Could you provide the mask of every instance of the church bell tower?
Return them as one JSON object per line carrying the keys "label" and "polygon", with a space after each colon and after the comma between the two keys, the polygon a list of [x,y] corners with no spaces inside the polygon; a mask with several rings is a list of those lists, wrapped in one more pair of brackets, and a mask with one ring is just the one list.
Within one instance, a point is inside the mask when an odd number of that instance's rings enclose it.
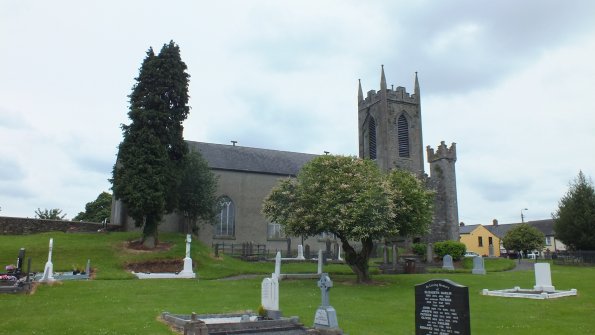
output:
{"label": "church bell tower", "polygon": [[388,88],[383,66],[381,72],[380,88],[378,92],[371,90],[367,92],[367,96],[364,97],[360,80],[358,95],[359,157],[375,160],[380,168],[387,171],[393,168],[398,168],[410,171],[421,177],[424,173],[424,165],[420,94],[418,78],[415,74],[414,94],[407,93],[404,87]]}
{"label": "church bell tower", "polygon": [[380,91],[371,90],[364,96],[360,80],[358,91],[358,115],[359,157],[375,160],[379,167],[386,172],[396,168],[409,171],[425,181],[426,185],[435,192],[433,221],[428,235],[423,237],[424,241],[432,243],[438,241],[459,239],[458,211],[455,164],[456,160],[456,147],[454,143],[449,148],[443,141],[436,150],[428,146],[427,150],[428,160],[430,164],[430,177],[424,173],[424,148],[423,144],[421,110],[419,81],[416,72],[413,94],[407,93],[404,87],[388,87],[383,66],[381,68]]}

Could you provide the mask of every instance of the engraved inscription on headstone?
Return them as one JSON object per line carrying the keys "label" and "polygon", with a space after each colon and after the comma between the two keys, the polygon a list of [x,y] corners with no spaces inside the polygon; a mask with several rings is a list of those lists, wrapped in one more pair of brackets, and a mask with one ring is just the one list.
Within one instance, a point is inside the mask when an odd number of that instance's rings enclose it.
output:
{"label": "engraved inscription on headstone", "polygon": [[450,334],[456,334],[463,335],[470,334],[470,323],[469,300],[468,288],[457,284],[449,280],[433,280],[415,286],[415,311],[416,315],[415,320],[416,335],[437,334],[435,335]]}

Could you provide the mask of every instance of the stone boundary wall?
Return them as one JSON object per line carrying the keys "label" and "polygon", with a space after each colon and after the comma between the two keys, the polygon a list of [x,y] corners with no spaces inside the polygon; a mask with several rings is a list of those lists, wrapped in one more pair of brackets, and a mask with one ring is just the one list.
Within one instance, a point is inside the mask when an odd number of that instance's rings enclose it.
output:
{"label": "stone boundary wall", "polygon": [[[102,228],[104,224],[91,222],[85,222],[61,220],[52,220],[29,218],[24,218],[6,217],[0,216],[0,235],[22,235],[53,231],[72,232],[96,232]],[[117,225],[108,224],[107,229],[109,231],[114,231],[122,229]]]}

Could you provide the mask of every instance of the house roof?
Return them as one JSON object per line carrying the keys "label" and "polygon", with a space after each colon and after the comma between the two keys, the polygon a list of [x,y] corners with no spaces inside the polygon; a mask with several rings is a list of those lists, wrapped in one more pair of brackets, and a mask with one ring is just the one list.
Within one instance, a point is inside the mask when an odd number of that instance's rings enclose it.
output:
{"label": "house roof", "polygon": [[460,226],[459,229],[459,233],[462,234],[468,234],[470,233],[478,227],[481,225],[477,224],[474,224],[476,225],[468,225]]}
{"label": "house roof", "polygon": [[[546,236],[551,236],[555,235],[554,228],[554,223],[553,219],[545,219],[541,220],[530,221],[526,223],[536,228],[540,231]],[[522,223],[511,223],[513,224],[491,225],[485,226],[488,230],[498,237],[503,238],[509,230]]]}
{"label": "house roof", "polygon": [[186,141],[191,150],[200,152],[203,157],[207,162],[211,169],[250,172],[289,176],[296,176],[303,165],[319,155],[265,149],[239,146],[235,145],[228,145],[200,142]]}

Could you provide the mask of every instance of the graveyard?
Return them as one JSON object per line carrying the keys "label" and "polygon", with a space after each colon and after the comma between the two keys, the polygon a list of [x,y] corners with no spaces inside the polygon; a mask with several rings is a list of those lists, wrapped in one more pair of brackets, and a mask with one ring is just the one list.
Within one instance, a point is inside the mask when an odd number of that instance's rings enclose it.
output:
{"label": "graveyard", "polygon": [[[138,237],[135,233],[84,234],[45,233],[19,236],[0,236],[0,265],[14,264],[19,248],[26,248],[26,258],[31,257],[31,270],[42,274],[48,260],[48,241],[53,238],[53,271],[62,272],[91,259],[90,280],[67,280],[35,285],[30,294],[0,294],[3,312],[0,316],[0,333],[21,334],[70,334],[176,334],[160,317],[164,312],[178,314],[256,313],[261,303],[262,280],[277,272],[274,262],[246,262],[226,256],[214,257],[212,249],[193,240],[190,255],[194,263],[196,279],[171,279],[139,280],[127,269],[130,264],[177,260],[181,271],[186,252],[186,236],[181,234],[162,234],[161,239],[167,247],[156,251],[131,250],[126,247],[129,241]],[[473,334],[528,334],[551,333],[562,334],[595,333],[595,323],[591,317],[595,311],[595,270],[591,267],[562,266],[551,264],[551,280],[556,289],[578,289],[577,296],[543,300],[521,299],[481,295],[484,289],[503,290],[515,287],[533,288],[535,284],[535,271],[507,271],[498,260],[485,259],[486,274],[472,274],[473,260],[467,260],[454,266],[470,266],[467,270],[445,271],[433,273],[386,275],[372,269],[373,283],[369,285],[357,285],[350,269],[343,264],[326,264],[323,271],[332,279],[321,286],[318,279],[299,279],[285,278],[278,282],[278,307],[284,317],[297,316],[305,326],[312,327],[321,301],[321,287],[331,287],[326,299],[335,311],[339,327],[347,334],[415,334],[416,286],[438,279],[446,279],[466,287],[468,292],[470,329]],[[317,273],[317,262],[283,262],[279,273]]]}

